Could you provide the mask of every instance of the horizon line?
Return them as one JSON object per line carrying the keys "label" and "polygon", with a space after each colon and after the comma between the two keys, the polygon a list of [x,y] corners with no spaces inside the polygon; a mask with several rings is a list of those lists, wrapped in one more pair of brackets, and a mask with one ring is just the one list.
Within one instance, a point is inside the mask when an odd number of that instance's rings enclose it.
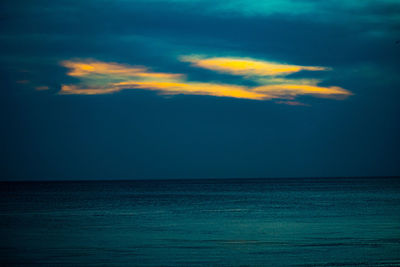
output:
{"label": "horizon line", "polygon": [[204,178],[141,178],[124,178],[112,179],[108,178],[102,179],[103,178],[87,179],[88,178],[80,179],[52,179],[46,180],[42,179],[24,180],[20,179],[12,180],[4,180],[0,179],[0,183],[8,183],[31,182],[118,182],[141,181],[182,181],[189,180],[187,181],[200,180],[274,180],[285,179],[289,180],[300,179],[375,179],[379,178],[390,179],[399,179],[400,175],[386,175],[384,176],[328,176],[320,177],[316,176],[306,177],[246,177],[240,177]]}

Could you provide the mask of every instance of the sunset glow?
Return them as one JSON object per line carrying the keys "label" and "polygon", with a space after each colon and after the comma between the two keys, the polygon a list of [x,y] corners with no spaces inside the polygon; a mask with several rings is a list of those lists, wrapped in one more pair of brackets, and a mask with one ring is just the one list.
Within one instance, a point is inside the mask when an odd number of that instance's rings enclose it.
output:
{"label": "sunset glow", "polygon": [[150,67],[134,66],[90,60],[78,61],[64,61],[60,64],[69,69],[67,75],[81,79],[81,84],[62,84],[60,94],[73,94],[90,95],[114,93],[126,89],[136,89],[157,91],[160,95],[175,95],[179,94],[192,95],[206,95],[220,97],[227,97],[256,100],[287,99],[293,99],[300,95],[308,95],[317,97],[342,99],[352,94],[347,90],[336,86],[326,87],[318,86],[318,80],[312,79],[287,79],[283,77],[278,78],[274,76],[282,76],[302,70],[324,70],[328,68],[278,64],[246,59],[246,60],[219,58],[196,62],[197,66],[205,67],[217,72],[224,71],[229,71],[233,74],[242,76],[246,79],[253,75],[265,76],[258,80],[259,86],[250,87],[241,85],[211,82],[188,81],[183,74],[165,73],[150,71]]}

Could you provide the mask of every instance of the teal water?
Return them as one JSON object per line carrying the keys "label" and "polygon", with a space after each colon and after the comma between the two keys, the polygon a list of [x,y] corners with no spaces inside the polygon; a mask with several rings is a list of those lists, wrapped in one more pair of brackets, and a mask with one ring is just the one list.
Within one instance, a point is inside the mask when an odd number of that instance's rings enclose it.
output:
{"label": "teal water", "polygon": [[400,179],[388,178],[364,179],[264,179],[137,181],[92,182],[36,182],[0,183],[0,266],[241,266],[400,266]]}

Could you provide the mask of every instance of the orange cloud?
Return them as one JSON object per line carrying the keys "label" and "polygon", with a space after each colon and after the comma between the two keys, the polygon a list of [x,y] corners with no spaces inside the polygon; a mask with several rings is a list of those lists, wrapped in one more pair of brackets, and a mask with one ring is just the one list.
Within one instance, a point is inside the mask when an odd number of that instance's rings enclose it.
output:
{"label": "orange cloud", "polygon": [[114,63],[107,63],[99,61],[91,60],[87,60],[83,61],[62,61],[61,65],[70,69],[68,75],[76,77],[83,77],[91,75],[109,75],[115,78],[120,77],[138,77],[162,79],[168,79],[179,78],[183,75],[179,74],[161,73],[150,72],[147,68],[140,66],[135,67],[131,67],[126,65]]}
{"label": "orange cloud", "polygon": [[144,82],[127,82],[117,84],[120,86],[126,86],[130,88],[145,89],[155,90],[159,91],[163,94],[170,95],[179,94],[202,95],[208,95],[222,97],[242,98],[245,99],[262,100],[266,98],[265,94],[256,92],[251,90],[247,87],[243,86],[222,84],[210,83],[186,82],[167,82],[149,81]]}
{"label": "orange cloud", "polygon": [[[135,89],[156,91],[163,95],[175,95],[179,94],[196,95],[207,95],[221,97],[227,97],[256,100],[284,99],[289,100],[295,99],[298,95],[309,95],[317,97],[321,97],[341,99],[346,97],[352,93],[340,87],[333,86],[329,87],[318,86],[319,81],[312,79],[288,79],[281,77],[261,77],[255,80],[261,85],[253,87],[239,85],[205,82],[199,82],[187,81],[184,75],[179,74],[151,72],[148,68],[140,66],[131,66],[114,63],[109,63],[91,60],[84,61],[63,61],[61,64],[69,69],[68,75],[81,79],[81,83],[77,84],[62,85],[60,94],[71,94],[90,95],[114,93],[126,89]],[[279,73],[282,75],[291,71],[299,71],[300,69],[319,68],[322,67],[305,67],[290,65],[281,65],[286,67],[278,68],[279,64],[275,64],[275,68],[264,70],[253,68],[253,73]],[[248,68],[245,73],[250,73]]]}
{"label": "orange cloud", "polygon": [[245,76],[271,76],[286,75],[304,70],[313,71],[318,71],[327,70],[327,68],[315,66],[303,66],[283,64],[247,58],[216,57],[212,58],[202,58],[199,56],[184,56],[179,59],[184,62],[190,62],[192,66],[194,66],[211,70],[223,73]]}
{"label": "orange cloud", "polygon": [[34,88],[39,91],[49,90],[49,87],[47,86],[38,86]]}
{"label": "orange cloud", "polygon": [[107,63],[98,61],[89,60],[85,61],[64,61],[60,64],[70,69],[68,75],[85,80],[82,85],[63,85],[59,94],[80,94],[89,95],[113,93],[125,89],[137,89],[154,90],[158,91],[162,94],[168,94],[170,95],[177,94],[208,95],[224,97],[228,97],[264,100],[265,96],[261,93],[253,92],[246,87],[242,86],[222,84],[210,83],[188,82],[183,79],[184,75],[180,74],[160,73],[152,72],[144,67],[133,67],[115,63]]}
{"label": "orange cloud", "polygon": [[247,88],[248,87],[222,84],[204,83],[183,82],[161,81],[125,81],[127,82],[113,83],[109,84],[108,87],[80,87],[73,85],[63,85],[59,94],[72,94],[91,95],[112,93],[120,91],[124,89],[140,89],[157,91],[164,95],[175,95],[179,94],[196,95],[206,95],[222,97],[242,98],[246,99],[261,100],[265,99],[265,94],[251,91]]}
{"label": "orange cloud", "polygon": [[114,87],[109,88],[92,86],[90,87],[81,87],[74,85],[62,85],[61,89],[60,94],[72,94],[87,95],[91,95],[104,94],[113,93],[121,90],[121,89],[117,87],[113,88]]}

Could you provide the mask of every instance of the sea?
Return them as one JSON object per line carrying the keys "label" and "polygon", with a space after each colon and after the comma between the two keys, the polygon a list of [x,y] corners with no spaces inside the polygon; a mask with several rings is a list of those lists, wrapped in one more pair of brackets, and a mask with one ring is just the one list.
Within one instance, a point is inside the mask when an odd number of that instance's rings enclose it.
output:
{"label": "sea", "polygon": [[0,182],[0,266],[400,266],[400,178],[370,178],[223,179],[112,181]]}

